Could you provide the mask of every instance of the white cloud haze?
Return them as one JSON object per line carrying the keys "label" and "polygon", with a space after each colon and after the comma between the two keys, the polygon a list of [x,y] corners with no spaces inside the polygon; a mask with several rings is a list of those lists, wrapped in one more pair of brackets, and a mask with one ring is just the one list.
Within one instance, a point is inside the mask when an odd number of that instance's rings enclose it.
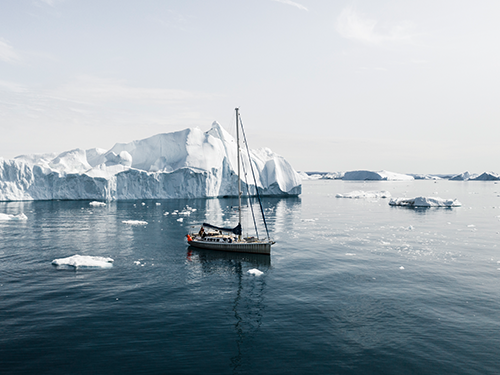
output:
{"label": "white cloud haze", "polygon": [[358,13],[353,7],[350,6],[343,9],[337,19],[336,29],[342,37],[367,43],[376,44],[387,42],[408,43],[412,42],[414,36],[411,32],[414,28],[413,22],[409,21],[402,21],[384,30],[377,27],[378,21]]}
{"label": "white cloud haze", "polygon": [[272,0],[274,1],[289,5],[296,7],[299,9],[307,11],[309,10],[304,6],[296,2],[289,0]]}
{"label": "white cloud haze", "polygon": [[0,39],[0,60],[1,60],[8,63],[17,63],[21,61],[21,59],[19,55],[9,43],[5,40],[1,38]]}
{"label": "white cloud haze", "polygon": [[490,0],[458,4],[452,0],[398,2],[393,0],[319,1],[272,0],[288,6],[277,6],[270,1],[237,2],[229,0],[175,2],[145,1],[139,6],[132,0],[96,2],[45,0],[9,1],[0,14],[0,155],[9,158],[21,154],[94,147],[111,148],[115,142],[128,142],[153,135],[197,126],[207,130],[214,119],[230,130],[234,107],[240,106],[251,147],[268,147],[282,155],[298,170],[386,169],[404,173],[446,173],[499,171],[500,149],[491,141],[500,138],[500,115],[497,111],[500,51],[498,44],[500,2]]}

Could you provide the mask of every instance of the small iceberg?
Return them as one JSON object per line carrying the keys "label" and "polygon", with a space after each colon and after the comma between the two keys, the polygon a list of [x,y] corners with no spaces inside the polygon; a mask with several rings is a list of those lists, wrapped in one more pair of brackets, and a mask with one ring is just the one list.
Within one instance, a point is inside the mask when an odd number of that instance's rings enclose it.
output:
{"label": "small iceberg", "polygon": [[8,214],[4,214],[0,213],[0,221],[24,221],[28,220],[28,217],[23,213],[16,215]]}
{"label": "small iceberg", "polygon": [[143,225],[147,225],[148,223],[149,222],[138,220],[125,220],[121,222],[129,225],[139,225],[137,226]]}
{"label": "small iceberg", "polygon": [[90,206],[97,207],[102,207],[106,206],[106,203],[97,201],[93,201],[89,203]]}
{"label": "small iceberg", "polygon": [[458,200],[454,199],[445,199],[434,197],[418,197],[414,198],[392,198],[389,203],[389,205],[394,206],[419,207],[458,207],[462,205]]}
{"label": "small iceberg", "polygon": [[263,272],[255,268],[253,269],[251,269],[246,272],[249,273],[251,275],[257,276],[261,276],[263,273]]}
{"label": "small iceberg", "polygon": [[370,198],[390,198],[391,196],[390,192],[386,191],[352,191],[352,192],[345,194],[340,194],[340,193],[335,196],[338,198],[347,198],[351,199]]}
{"label": "small iceberg", "polygon": [[53,265],[59,268],[69,267],[78,268],[112,268],[114,260],[112,258],[96,256],[90,256],[74,255],[66,258],[56,259],[52,261]]}

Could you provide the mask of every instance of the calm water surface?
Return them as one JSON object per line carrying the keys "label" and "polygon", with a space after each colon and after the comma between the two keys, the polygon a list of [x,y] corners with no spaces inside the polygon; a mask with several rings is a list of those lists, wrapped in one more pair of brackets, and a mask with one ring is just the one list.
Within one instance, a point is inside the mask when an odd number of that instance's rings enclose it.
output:
{"label": "calm water surface", "polygon": [[[230,199],[112,202],[105,207],[91,207],[87,201],[0,202],[0,213],[26,213],[28,221],[0,221],[0,368],[2,373],[73,374],[199,373],[230,374],[270,373],[275,374],[498,374],[500,370],[500,185],[492,182],[413,181],[409,182],[380,182],[306,181],[300,198],[265,198],[264,203],[272,235],[277,242],[271,257],[238,255],[192,249],[186,245],[185,234],[203,221],[222,224],[236,223],[235,201]],[[395,197],[433,196],[458,199],[464,206],[456,208],[409,209],[389,206],[387,199],[338,199],[334,195],[355,190],[387,190]],[[115,261],[110,269],[58,269],[51,264],[52,260],[77,254],[112,257]],[[187,205],[197,210],[188,216],[172,215],[175,210],[182,211]],[[148,225],[136,226],[124,225],[123,220],[145,220]],[[257,277],[247,272],[256,267],[264,273]]]}

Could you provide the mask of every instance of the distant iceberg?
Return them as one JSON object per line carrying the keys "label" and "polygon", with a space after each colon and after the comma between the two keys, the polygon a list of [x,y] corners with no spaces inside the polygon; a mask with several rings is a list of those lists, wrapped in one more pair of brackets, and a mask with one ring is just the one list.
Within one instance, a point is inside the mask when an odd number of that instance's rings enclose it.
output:
{"label": "distant iceberg", "polygon": [[317,180],[324,179],[329,180],[340,179],[344,176],[344,172],[302,172],[298,172],[303,181],[304,180]]}
{"label": "distant iceberg", "polygon": [[338,179],[342,179],[344,176],[344,172],[331,172],[322,176],[322,179],[327,179],[331,180]]}
{"label": "distant iceberg", "polygon": [[462,205],[458,200],[454,199],[445,199],[434,197],[417,197],[415,198],[392,198],[389,203],[389,205],[394,206],[419,207],[457,207]]}
{"label": "distant iceberg", "polygon": [[470,178],[469,180],[476,181],[495,181],[500,180],[500,175],[493,172],[486,172],[478,176]]}
{"label": "distant iceberg", "polygon": [[435,175],[429,174],[408,174],[408,175],[413,177],[416,180],[439,180],[443,179],[443,177]]}
{"label": "distant iceberg", "polygon": [[449,180],[452,181],[463,181],[468,180],[471,176],[469,172],[467,170],[466,172],[452,176]]}
{"label": "distant iceberg", "polygon": [[451,177],[450,180],[455,181],[496,181],[500,180],[500,175],[496,173],[492,172],[485,172],[480,175],[476,174],[470,174],[467,170],[466,172]]}
{"label": "distant iceberg", "polygon": [[387,191],[352,191],[352,192],[344,194],[337,194],[336,197],[339,198],[349,198],[353,199],[368,198],[389,198],[391,197],[391,193]]}
{"label": "distant iceberg", "polygon": [[86,268],[112,268],[114,260],[112,258],[96,256],[83,256],[78,254],[66,258],[62,258],[53,260],[52,263],[55,266],[59,267]]}
{"label": "distant iceberg", "polygon": [[[197,128],[153,136],[149,138],[124,144],[118,143],[109,151],[96,148],[88,150],[76,149],[59,154],[23,155],[11,160],[0,158],[0,201],[78,199],[101,200],[105,201],[114,200],[187,198],[200,198],[236,195],[236,141],[215,121],[206,133]],[[256,173],[257,186],[249,182],[248,190],[253,196],[257,188],[262,195],[290,195],[295,196],[301,194],[301,177],[284,158],[274,153],[269,149],[250,150],[250,161],[246,153],[241,154],[245,171],[249,172],[251,162]],[[243,182],[242,187],[243,193],[247,195],[247,187]]]}
{"label": "distant iceberg", "polygon": [[345,173],[342,179],[345,180],[373,180],[396,181],[403,181],[414,180],[413,176],[386,171],[380,171],[376,172],[374,171],[360,170],[355,171],[350,171]]}

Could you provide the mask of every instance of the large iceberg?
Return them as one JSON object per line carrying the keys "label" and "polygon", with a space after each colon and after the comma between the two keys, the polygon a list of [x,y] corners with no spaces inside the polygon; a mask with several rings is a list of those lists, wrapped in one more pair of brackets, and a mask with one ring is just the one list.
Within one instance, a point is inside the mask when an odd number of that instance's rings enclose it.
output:
{"label": "large iceberg", "polygon": [[350,171],[345,173],[342,179],[345,180],[373,180],[396,181],[401,181],[414,180],[413,176],[386,171],[380,171],[376,172],[374,171],[360,170],[355,171]]}
{"label": "large iceberg", "polygon": [[[97,148],[88,150],[75,149],[58,155],[51,154],[19,156],[12,160],[0,159],[0,201],[68,199],[113,200],[144,199],[198,198],[236,195],[237,167],[237,157],[236,140],[215,121],[206,133],[197,128],[153,136],[149,138],[124,144],[118,143],[109,151]],[[286,160],[269,149],[265,148],[242,154],[243,170],[251,177],[250,162],[255,170],[258,191],[263,195],[299,195],[301,191],[301,178]],[[248,186],[242,182],[243,194],[256,194],[256,185],[249,179]]]}

